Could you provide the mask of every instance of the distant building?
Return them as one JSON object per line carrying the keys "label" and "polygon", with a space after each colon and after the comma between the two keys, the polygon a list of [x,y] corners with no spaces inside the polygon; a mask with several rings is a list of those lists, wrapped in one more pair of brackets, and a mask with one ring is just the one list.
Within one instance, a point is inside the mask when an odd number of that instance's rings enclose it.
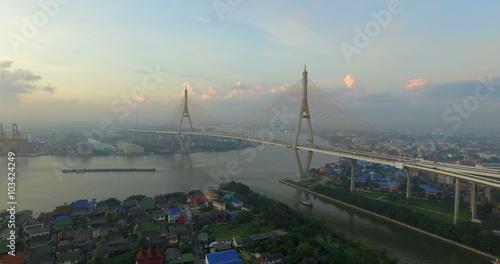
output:
{"label": "distant building", "polygon": [[125,153],[142,153],[144,152],[144,148],[135,144],[123,141],[119,141],[121,142],[118,142],[118,149]]}
{"label": "distant building", "polygon": [[111,145],[107,143],[103,143],[93,139],[87,139],[87,140],[91,145],[93,149],[94,153],[99,154],[104,154],[115,151],[115,150]]}
{"label": "distant building", "polygon": [[454,178],[452,177],[439,174],[438,175],[438,182],[448,184],[453,184],[454,180]]}

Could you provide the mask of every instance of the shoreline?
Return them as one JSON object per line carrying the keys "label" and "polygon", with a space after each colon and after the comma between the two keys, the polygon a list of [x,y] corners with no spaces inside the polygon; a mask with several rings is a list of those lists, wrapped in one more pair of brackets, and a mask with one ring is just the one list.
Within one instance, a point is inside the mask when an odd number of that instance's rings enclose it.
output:
{"label": "shoreline", "polygon": [[278,182],[301,190],[317,196],[332,202],[338,204],[354,209],[363,213],[368,214],[387,221],[420,233],[453,245],[467,250],[483,257],[490,259],[496,259],[497,257],[493,255],[487,253],[468,246],[454,241],[434,234],[429,232],[412,226],[395,220],[390,218],[370,211],[350,204],[330,197],[322,194],[317,193],[311,190],[286,182],[287,179],[282,179],[277,181]]}

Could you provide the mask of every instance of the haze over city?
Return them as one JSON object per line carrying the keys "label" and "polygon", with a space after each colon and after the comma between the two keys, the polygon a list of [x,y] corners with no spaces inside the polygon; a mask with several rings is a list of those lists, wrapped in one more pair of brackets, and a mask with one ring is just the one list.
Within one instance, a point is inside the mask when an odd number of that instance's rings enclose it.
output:
{"label": "haze over city", "polygon": [[[0,119],[9,122],[25,123],[35,121],[91,121],[103,118],[133,120],[137,115],[119,111],[120,107],[139,104],[140,118],[163,121],[179,102],[185,85],[196,101],[220,121],[234,121],[245,117],[299,80],[305,63],[309,72],[309,78],[377,127],[441,128],[445,130],[499,128],[498,115],[500,74],[498,66],[500,40],[498,10],[499,2],[439,1],[430,2],[409,1],[317,2],[291,1],[199,1],[195,3],[182,1],[132,1],[110,2],[53,0],[37,2],[1,1],[0,6],[0,91]],[[150,85],[149,89],[139,89],[146,83]]]}

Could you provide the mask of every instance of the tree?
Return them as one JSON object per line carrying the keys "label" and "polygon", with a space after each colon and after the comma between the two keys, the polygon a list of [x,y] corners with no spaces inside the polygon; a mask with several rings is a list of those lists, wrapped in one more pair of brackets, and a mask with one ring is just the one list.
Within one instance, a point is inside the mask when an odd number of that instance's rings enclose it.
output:
{"label": "tree", "polygon": [[187,243],[183,243],[179,245],[179,248],[181,252],[181,253],[185,254],[183,253],[188,253],[192,252],[192,250],[191,246]]}
{"label": "tree", "polygon": [[137,240],[135,248],[135,251],[138,251],[142,249],[147,248],[148,244],[148,240],[146,238],[142,237],[141,238]]}
{"label": "tree", "polygon": [[[108,198],[108,199],[101,201],[97,203],[98,205],[103,204],[121,204],[120,200],[119,200],[115,198]],[[95,199],[92,200],[95,201]]]}
{"label": "tree", "polygon": [[238,222],[241,223],[248,223],[252,221],[253,219],[253,215],[252,213],[248,211],[243,210],[239,212],[238,217]]}
{"label": "tree", "polygon": [[140,202],[141,201],[143,201],[141,200],[147,196],[144,195],[134,195],[130,196],[124,200],[134,200],[134,199]]}
{"label": "tree", "polygon": [[105,216],[107,220],[115,223],[120,219],[124,218],[125,217],[124,214],[117,212],[107,212],[105,215]]}
{"label": "tree", "polygon": [[310,244],[302,242],[300,242],[296,249],[294,253],[295,260],[303,260],[304,258],[313,256],[313,248]]}
{"label": "tree", "polygon": [[104,250],[100,249],[96,252],[95,258],[94,256],[92,263],[93,264],[104,264],[104,257],[105,253]]}

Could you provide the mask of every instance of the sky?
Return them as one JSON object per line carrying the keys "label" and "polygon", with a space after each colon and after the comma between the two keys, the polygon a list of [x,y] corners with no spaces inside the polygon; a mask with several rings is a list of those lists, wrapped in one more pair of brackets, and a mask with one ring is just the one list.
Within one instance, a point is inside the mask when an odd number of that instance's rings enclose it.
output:
{"label": "sky", "polygon": [[219,121],[226,122],[241,120],[300,80],[305,63],[311,80],[376,127],[425,128],[452,131],[464,129],[500,129],[500,15],[500,2],[494,1],[437,0],[433,1],[390,0],[350,1],[292,1],[230,0],[190,1],[174,0],[127,1],[53,0],[29,1],[0,0],[0,123],[15,123],[71,121],[128,120],[143,119],[165,121],[181,99],[184,87],[188,88],[190,97]]}

